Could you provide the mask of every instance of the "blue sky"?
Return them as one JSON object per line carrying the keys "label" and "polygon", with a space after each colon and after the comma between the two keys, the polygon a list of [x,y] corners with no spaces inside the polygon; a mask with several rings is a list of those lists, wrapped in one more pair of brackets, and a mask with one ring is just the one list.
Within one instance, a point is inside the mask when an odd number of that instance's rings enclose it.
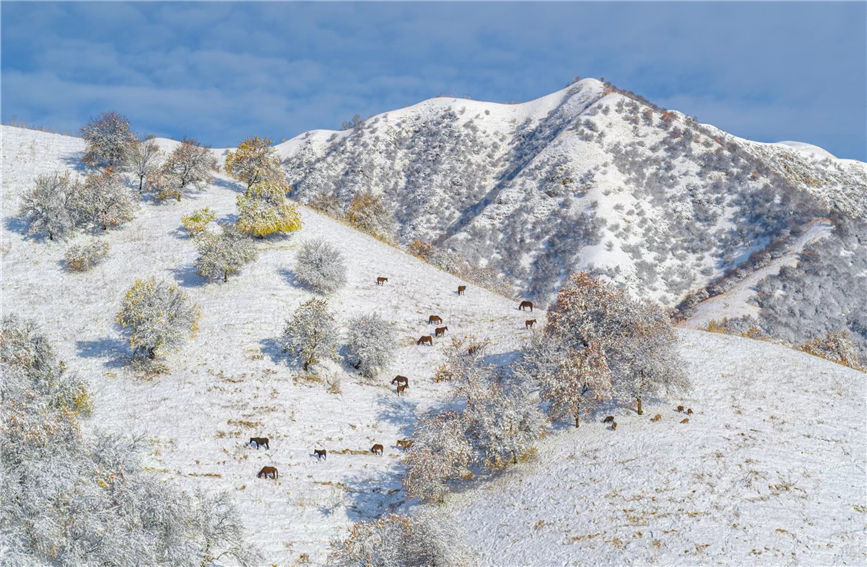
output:
{"label": "blue sky", "polygon": [[111,108],[128,116],[136,132],[178,138],[189,135],[215,147],[233,145],[249,135],[268,136],[277,141],[314,128],[337,128],[356,113],[366,116],[444,94],[501,102],[530,100],[561,88],[574,76],[603,77],[666,107],[675,108],[738,135],[764,141],[798,140],[820,145],[838,156],[867,160],[867,75],[866,3],[532,3],[316,3],[94,3],[28,4],[2,1],[2,118],[74,133],[91,117]]}

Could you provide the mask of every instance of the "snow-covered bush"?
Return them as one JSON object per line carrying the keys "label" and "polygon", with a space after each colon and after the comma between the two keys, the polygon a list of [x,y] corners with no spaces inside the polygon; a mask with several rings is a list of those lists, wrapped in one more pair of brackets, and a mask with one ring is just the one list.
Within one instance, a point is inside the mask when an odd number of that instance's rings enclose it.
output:
{"label": "snow-covered bush", "polygon": [[824,358],[828,360],[860,370],[864,369],[860,361],[858,351],[848,332],[842,332],[840,333],[829,333],[824,338],[818,337],[807,343],[800,345],[798,349],[810,354]]}
{"label": "snow-covered bush", "polygon": [[395,345],[395,334],[391,325],[377,314],[371,313],[351,318],[348,323],[347,348],[346,352],[347,362],[360,371],[362,375],[368,378],[374,377],[387,367],[394,355]]}
{"label": "snow-covered bush", "polygon": [[259,237],[263,237],[269,234],[277,232],[293,232],[301,229],[301,222],[297,206],[289,202],[285,194],[290,188],[280,181],[270,180],[265,180],[254,184],[244,194],[237,197],[237,204],[239,211],[237,226],[242,232]]}
{"label": "snow-covered bush", "polygon": [[332,541],[327,564],[336,567],[462,567],[474,564],[475,560],[473,554],[461,541],[461,535],[452,523],[440,521],[427,517],[409,517],[390,514],[379,519],[354,524],[347,539]]}
{"label": "snow-covered bush", "polygon": [[201,231],[211,222],[216,219],[216,212],[207,207],[195,211],[189,215],[182,217],[180,222],[191,235],[195,235]]}
{"label": "snow-covered bush", "polygon": [[238,273],[245,264],[255,260],[257,255],[254,243],[248,236],[242,233],[232,226],[225,226],[220,234],[201,232],[195,237],[195,242],[199,255],[195,263],[198,274],[212,281],[216,280],[226,282],[229,275]]}
{"label": "snow-covered bush", "polygon": [[685,390],[690,386],[685,373],[685,365],[676,350],[676,337],[670,319],[662,308],[652,302],[632,299],[624,292],[585,273],[572,275],[568,283],[558,294],[555,303],[550,307],[545,334],[558,342],[565,351],[570,365],[574,363],[574,368],[567,369],[567,374],[579,369],[596,375],[600,385],[604,385],[604,367],[610,370],[610,381],[615,395],[620,399],[630,398],[637,400],[637,413],[642,414],[641,398],[661,391],[672,392]]}
{"label": "snow-covered bush", "polygon": [[103,230],[120,225],[132,219],[137,207],[130,192],[124,185],[122,180],[113,167],[108,167],[101,171],[93,173],[87,176],[79,197],[79,206],[81,213],[90,224]]}
{"label": "snow-covered bush", "polygon": [[283,180],[283,174],[279,159],[270,139],[266,138],[251,137],[243,141],[234,152],[229,152],[226,157],[225,166],[226,172],[234,178],[247,184],[248,189],[254,184],[264,180]]}
{"label": "snow-covered bush", "polygon": [[109,243],[93,239],[89,243],[70,246],[65,253],[65,266],[67,270],[81,272],[88,271],[107,257],[109,249]]}
{"label": "snow-covered bush", "polygon": [[392,239],[396,231],[396,223],[394,217],[386,207],[381,196],[365,193],[356,196],[351,199],[346,217],[350,224],[360,230],[383,239]]}
{"label": "snow-covered bush", "polygon": [[473,447],[467,435],[467,424],[462,413],[454,410],[445,410],[424,416],[418,421],[413,437],[413,444],[409,450],[404,462],[406,471],[403,481],[404,488],[408,495],[430,502],[442,502],[452,481],[471,476],[470,466],[473,460]]}
{"label": "snow-covered bush", "polygon": [[306,372],[310,366],[324,359],[333,359],[336,355],[336,348],[338,337],[338,330],[335,316],[328,310],[327,301],[320,299],[311,299],[298,307],[291,318],[287,320],[280,342],[284,350],[288,352],[291,358],[301,363]]}
{"label": "snow-covered bush", "polygon": [[201,313],[199,306],[191,302],[189,298],[178,286],[158,281],[154,277],[143,280],[136,280],[135,284],[127,291],[121,305],[121,310],[117,313],[116,320],[122,327],[136,356],[153,359],[166,349],[179,347],[189,337],[195,333]]}
{"label": "snow-covered bush", "polygon": [[164,198],[173,197],[180,201],[183,194],[191,188],[198,188],[211,182],[213,173],[217,167],[217,161],[208,147],[203,146],[193,139],[184,138],[181,143],[173,152],[168,159],[160,169],[160,174],[152,179],[158,185],[150,188],[157,191],[158,197]]}
{"label": "snow-covered bush", "polygon": [[309,206],[325,214],[334,218],[341,219],[344,217],[344,210],[342,202],[336,194],[323,192],[315,195],[309,202]]}
{"label": "snow-covered bush", "polygon": [[322,239],[317,239],[304,242],[299,251],[296,263],[295,271],[297,279],[315,291],[324,294],[333,293],[345,285],[346,281],[346,267],[342,254],[338,249]]}
{"label": "snow-covered bush", "polygon": [[86,145],[86,150],[82,160],[89,166],[99,165],[116,166],[121,164],[130,146],[135,142],[135,138],[131,132],[128,120],[123,116],[112,111],[101,114],[98,118],[92,120],[80,130]]}
{"label": "snow-covered bush", "polygon": [[139,194],[144,190],[144,181],[154,172],[158,169],[163,158],[163,154],[155,140],[149,138],[144,140],[134,140],[130,145],[124,157],[124,169],[132,174],[139,182],[138,188]]}
{"label": "snow-covered bush", "polygon": [[33,188],[23,194],[20,214],[29,225],[28,232],[32,234],[38,234],[46,236],[52,241],[55,237],[63,238],[73,231],[81,221],[78,206],[81,190],[80,183],[72,180],[68,172],[63,174],[56,172],[50,174],[37,177]]}

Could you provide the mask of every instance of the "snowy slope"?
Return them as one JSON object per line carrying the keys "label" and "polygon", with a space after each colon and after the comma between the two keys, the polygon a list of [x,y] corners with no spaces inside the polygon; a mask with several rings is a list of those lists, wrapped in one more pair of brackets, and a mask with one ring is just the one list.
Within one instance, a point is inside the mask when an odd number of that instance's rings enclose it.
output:
{"label": "snowy slope", "polygon": [[[809,565],[863,565],[867,560],[867,529],[865,499],[867,492],[867,449],[864,420],[867,384],[862,373],[787,348],[743,338],[683,329],[680,351],[690,365],[694,390],[683,398],[648,404],[642,417],[623,409],[614,413],[618,426],[615,432],[601,423],[602,411],[595,422],[557,432],[539,445],[537,462],[515,469],[483,487],[454,497],[443,512],[444,521],[455,521],[481,555],[483,565]],[[674,407],[682,404],[694,410],[687,424]],[[649,421],[657,413],[663,417],[656,423]]]}

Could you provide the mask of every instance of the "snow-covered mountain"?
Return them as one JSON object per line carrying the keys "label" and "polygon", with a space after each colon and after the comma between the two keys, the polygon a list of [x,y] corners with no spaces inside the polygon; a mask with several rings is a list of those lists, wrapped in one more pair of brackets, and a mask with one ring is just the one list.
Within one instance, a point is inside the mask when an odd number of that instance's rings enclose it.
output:
{"label": "snow-covered mountain", "polygon": [[[223,175],[181,202],[142,202],[134,220],[97,236],[111,245],[106,261],[85,274],[64,272],[61,261],[69,242],[29,240],[17,215],[21,195],[39,174],[76,168],[84,145],[79,138],[2,126],[2,148],[2,311],[36,319],[69,369],[92,383],[94,411],[88,426],[146,437],[148,470],[189,490],[227,491],[239,505],[251,544],[272,565],[324,564],[329,539],[344,535],[353,522],[410,507],[401,488],[401,453],[394,442],[410,435],[420,414],[444,400],[450,386],[432,381],[447,339],[430,347],[416,346],[414,339],[429,332],[428,315],[440,314],[452,334],[490,338],[492,363],[510,359],[532,333],[524,328],[525,315],[511,301],[471,285],[463,297],[455,293],[460,279],[304,207],[303,229],[290,237],[258,242],[259,258],[224,284],[205,284],[192,267],[197,253],[179,218],[207,205],[224,219],[236,213],[235,198],[244,188]],[[495,484],[473,483],[442,513],[449,514],[488,565],[553,565],[577,561],[613,564],[636,561],[706,562],[708,555],[676,555],[684,540],[725,563],[727,549],[737,552],[729,562],[861,562],[865,560],[863,509],[865,450],[862,432],[866,382],[853,370],[764,342],[681,329],[681,347],[696,389],[679,399],[647,400],[643,419],[622,409],[616,433],[588,422],[579,430],[556,431],[541,444],[537,461],[508,470]],[[294,282],[292,271],[300,242],[324,237],[348,258],[348,285],[328,301],[343,327],[350,316],[375,311],[394,325],[398,336],[398,355],[380,380],[366,381],[347,365],[327,364],[311,377],[288,367],[276,342],[286,317],[312,294]],[[124,292],[137,278],[152,276],[179,284],[203,310],[198,334],[166,360],[171,372],[144,380],[128,366],[129,350],[114,319]],[[407,396],[397,397],[388,379],[398,372],[411,378]],[[688,424],[675,422],[672,407],[682,403],[696,409]],[[249,436],[270,436],[271,448],[258,450],[245,444]],[[315,146],[295,140],[282,148],[296,157]],[[279,467],[279,480],[256,479],[263,464]],[[506,509],[497,504],[489,487],[516,498]],[[316,447],[330,451],[326,462],[311,456]],[[382,457],[367,451],[374,442],[386,446]],[[374,285],[379,275],[390,277],[387,286]],[[647,419],[657,412],[666,416],[659,424]],[[560,102],[543,98],[550,113]],[[326,140],[331,134],[313,133],[308,137]],[[526,474],[526,496],[521,496],[521,479]],[[347,140],[362,133],[337,133]],[[594,474],[610,480],[596,485]],[[575,550],[587,547],[588,560]]]}
{"label": "snow-covered mountain", "polygon": [[509,278],[521,293],[543,301],[575,270],[586,269],[606,275],[639,294],[674,306],[690,291],[707,285],[773,242],[795,238],[812,218],[838,214],[848,218],[867,219],[867,163],[837,159],[820,148],[794,142],[766,144],[740,139],[675,111],[666,111],[637,96],[594,79],[585,79],[550,95],[522,104],[499,104],[440,97],[372,117],[349,131],[312,131],[288,141],[280,148],[298,198],[308,202],[318,194],[336,194],[345,205],[355,195],[366,192],[381,194],[397,216],[401,241],[425,240],[456,251],[472,262],[492,265]]}

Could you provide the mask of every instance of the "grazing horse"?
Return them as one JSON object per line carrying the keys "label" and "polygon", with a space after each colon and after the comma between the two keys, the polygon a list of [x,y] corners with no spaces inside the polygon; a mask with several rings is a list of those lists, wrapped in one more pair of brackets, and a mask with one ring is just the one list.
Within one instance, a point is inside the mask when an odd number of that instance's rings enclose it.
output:
{"label": "grazing horse", "polygon": [[660,415],[662,414],[656,414],[651,420],[651,421],[656,422],[660,421],[662,416]]}
{"label": "grazing horse", "polygon": [[398,396],[399,396],[406,390],[408,386],[405,384],[399,384],[401,385],[397,385],[396,390]]}
{"label": "grazing horse", "polygon": [[684,406],[680,405],[678,407],[677,405],[676,411],[681,412],[685,411],[684,410]]}
{"label": "grazing horse", "polygon": [[459,287],[458,285],[457,291],[458,295],[464,295],[464,294],[466,290],[466,285],[460,285]]}
{"label": "grazing horse", "polygon": [[398,375],[391,381],[391,384],[403,384],[408,385],[408,378],[404,376]]}
{"label": "grazing horse", "polygon": [[413,444],[413,440],[407,440],[403,439],[397,441],[396,445],[400,448],[405,451],[409,449]]}
{"label": "grazing horse", "polygon": [[326,460],[327,460],[327,450],[323,449],[315,449],[314,451],[314,455],[317,459]]}
{"label": "grazing horse", "polygon": [[426,336],[421,336],[417,341],[417,345],[427,344],[431,346],[433,346],[432,336],[428,335]]}
{"label": "grazing horse", "polygon": [[534,327],[536,323],[536,319],[532,319],[530,320],[526,320],[525,323],[525,327],[526,329],[530,329]]}
{"label": "grazing horse", "polygon": [[435,328],[435,336],[438,337],[442,337],[448,329],[447,325],[442,327],[439,327]]}
{"label": "grazing horse", "polygon": [[520,302],[519,306],[519,310],[525,310],[525,308],[529,307],[529,308],[532,313],[533,309],[533,304],[531,301],[525,300]]}
{"label": "grazing horse", "polygon": [[428,324],[431,324],[436,323],[441,324],[442,322],[442,318],[436,315],[430,315],[429,318]]}
{"label": "grazing horse", "polygon": [[384,449],[382,444],[374,444],[371,449],[371,452],[374,454],[382,455]]}
{"label": "grazing horse", "polygon": [[278,472],[276,468],[272,466],[266,466],[261,469],[257,475],[258,478],[267,478],[278,479]]}
{"label": "grazing horse", "polygon": [[617,424],[616,422],[612,422],[611,427],[611,431],[616,430],[617,426]]}
{"label": "grazing horse", "polygon": [[614,420],[614,416],[608,416],[603,419],[603,423],[607,423],[615,421]]}
{"label": "grazing horse", "polygon": [[260,446],[264,446],[270,450],[268,437],[251,437],[248,444],[255,444],[257,450]]}
{"label": "grazing horse", "polygon": [[693,414],[693,410],[691,408],[687,408],[686,412],[688,415],[692,415]]}
{"label": "grazing horse", "polygon": [[689,422],[689,418],[685,418],[679,422],[682,424],[687,423]]}
{"label": "grazing horse", "polygon": [[379,276],[378,278],[377,276],[376,283],[378,285],[384,285],[384,283],[388,282],[388,278],[386,277]]}

